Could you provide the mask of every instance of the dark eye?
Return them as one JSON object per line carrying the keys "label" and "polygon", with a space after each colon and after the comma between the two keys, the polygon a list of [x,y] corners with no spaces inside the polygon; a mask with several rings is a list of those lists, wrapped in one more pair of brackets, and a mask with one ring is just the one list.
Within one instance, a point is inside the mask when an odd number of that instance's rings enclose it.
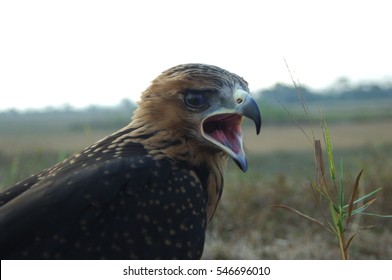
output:
{"label": "dark eye", "polygon": [[186,92],[184,96],[184,101],[187,106],[194,109],[201,109],[207,107],[208,103],[208,100],[206,96],[203,92],[195,91],[188,91],[190,92]]}

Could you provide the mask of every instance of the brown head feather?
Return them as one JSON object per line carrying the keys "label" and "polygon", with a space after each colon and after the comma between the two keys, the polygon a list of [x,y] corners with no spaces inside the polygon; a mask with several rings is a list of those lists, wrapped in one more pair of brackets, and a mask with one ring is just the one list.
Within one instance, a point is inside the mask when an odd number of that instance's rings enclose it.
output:
{"label": "brown head feather", "polygon": [[[200,64],[186,64],[170,68],[157,77],[143,93],[138,107],[134,113],[130,126],[134,128],[133,137],[140,136],[140,141],[154,158],[166,157],[187,162],[190,166],[206,165],[210,170],[210,175],[208,179],[208,194],[209,198],[208,213],[208,220],[212,217],[222,192],[223,184],[223,169],[228,156],[223,152],[204,139],[200,133],[201,116],[196,112],[189,111],[183,100],[183,94],[188,90],[207,90],[222,91],[226,88],[233,90],[236,86],[249,91],[245,80],[235,74],[215,66]],[[147,138],[143,135],[152,135]]]}

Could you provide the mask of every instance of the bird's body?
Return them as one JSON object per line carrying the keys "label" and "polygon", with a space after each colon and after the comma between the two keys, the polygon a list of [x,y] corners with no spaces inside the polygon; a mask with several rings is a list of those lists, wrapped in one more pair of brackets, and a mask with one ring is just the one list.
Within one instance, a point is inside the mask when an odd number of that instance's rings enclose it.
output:
{"label": "bird's body", "polygon": [[243,115],[252,118],[259,130],[260,118],[258,109],[251,97],[247,97],[248,89],[242,78],[217,67],[198,64],[187,64],[172,68],[162,73],[142,95],[142,99],[129,125],[58,164],[26,179],[0,194],[0,259],[194,259],[202,257],[206,225],[213,215],[223,190],[223,168],[229,154],[242,169],[247,169],[243,151],[240,127]]}

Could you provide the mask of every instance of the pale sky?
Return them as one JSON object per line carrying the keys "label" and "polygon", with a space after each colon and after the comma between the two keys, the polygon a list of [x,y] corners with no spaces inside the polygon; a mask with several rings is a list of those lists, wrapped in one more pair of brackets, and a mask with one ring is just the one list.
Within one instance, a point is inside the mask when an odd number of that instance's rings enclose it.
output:
{"label": "pale sky", "polygon": [[19,0],[1,0],[0,5],[0,110],[11,108],[43,108],[49,105],[56,106],[67,103],[77,108],[91,104],[110,105],[116,104],[123,98],[138,100],[140,94],[159,73],[168,68],[181,63],[197,62],[217,65],[245,77],[253,91],[272,86],[277,82],[292,83],[284,61],[286,59],[292,71],[302,84],[317,89],[329,86],[338,78],[343,76],[355,83],[362,81],[392,81],[392,2],[375,0],[357,1],[332,0],[326,1],[285,0],[263,1],[237,0],[214,1],[210,0],[184,1],[160,0],[127,1],[69,0],[65,1]]}

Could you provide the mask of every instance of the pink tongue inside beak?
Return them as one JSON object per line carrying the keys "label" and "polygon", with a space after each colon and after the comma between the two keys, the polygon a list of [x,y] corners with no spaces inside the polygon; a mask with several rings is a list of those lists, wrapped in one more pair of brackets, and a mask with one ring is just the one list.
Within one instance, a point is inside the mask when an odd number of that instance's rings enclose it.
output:
{"label": "pink tongue inside beak", "polygon": [[236,155],[242,152],[242,132],[241,130],[242,116],[237,114],[222,114],[220,115],[212,116],[204,121],[203,126],[204,133],[206,134],[231,150]]}

